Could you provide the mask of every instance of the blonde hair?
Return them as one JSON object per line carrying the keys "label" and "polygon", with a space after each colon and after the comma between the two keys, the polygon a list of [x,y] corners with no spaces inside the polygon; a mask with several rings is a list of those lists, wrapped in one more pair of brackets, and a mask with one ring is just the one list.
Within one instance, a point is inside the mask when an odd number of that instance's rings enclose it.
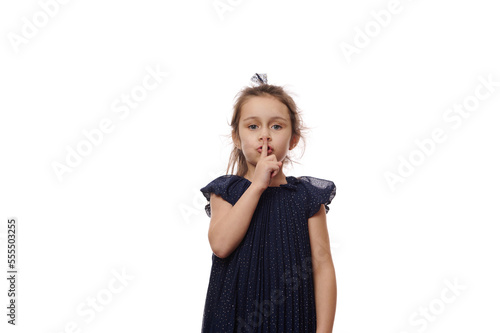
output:
{"label": "blonde hair", "polygon": [[[241,108],[251,97],[268,96],[275,98],[286,106],[289,112],[292,130],[292,138],[297,136],[297,144],[301,139],[304,143],[305,150],[305,143],[304,132],[310,129],[305,127],[302,120],[301,113],[293,99],[283,87],[269,84],[261,84],[254,87],[247,87],[241,90],[236,96],[236,101],[233,107],[233,113],[230,125],[232,128],[231,137],[236,136],[239,140],[239,123],[241,116]],[[234,169],[237,165],[237,175],[243,177],[248,170],[246,159],[241,149],[235,146],[233,141],[233,148],[231,152],[226,174],[229,174],[229,168],[231,168],[231,174],[234,174]],[[288,153],[283,161],[283,168],[289,163],[294,164]]]}

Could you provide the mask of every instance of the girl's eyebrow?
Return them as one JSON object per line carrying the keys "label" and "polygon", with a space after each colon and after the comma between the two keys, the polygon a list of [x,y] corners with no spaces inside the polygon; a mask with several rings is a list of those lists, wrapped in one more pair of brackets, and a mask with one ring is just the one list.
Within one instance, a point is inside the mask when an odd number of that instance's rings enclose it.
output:
{"label": "girl's eyebrow", "polygon": [[[279,119],[285,122],[287,121],[286,119],[280,116],[274,116],[269,118],[272,120],[275,119]],[[250,117],[248,117],[243,120],[244,121],[246,121],[252,119],[257,119],[260,117],[252,116]]]}

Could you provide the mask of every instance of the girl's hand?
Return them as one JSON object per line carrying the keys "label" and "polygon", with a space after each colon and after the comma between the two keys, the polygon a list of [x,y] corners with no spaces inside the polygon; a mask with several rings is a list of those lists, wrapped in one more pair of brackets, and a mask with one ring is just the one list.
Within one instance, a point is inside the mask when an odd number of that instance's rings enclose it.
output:
{"label": "girl's hand", "polygon": [[277,161],[276,155],[273,154],[268,156],[267,153],[268,149],[267,138],[264,139],[260,160],[256,163],[255,173],[253,177],[253,183],[265,189],[270,185],[272,178],[278,174],[279,170],[283,163]]}

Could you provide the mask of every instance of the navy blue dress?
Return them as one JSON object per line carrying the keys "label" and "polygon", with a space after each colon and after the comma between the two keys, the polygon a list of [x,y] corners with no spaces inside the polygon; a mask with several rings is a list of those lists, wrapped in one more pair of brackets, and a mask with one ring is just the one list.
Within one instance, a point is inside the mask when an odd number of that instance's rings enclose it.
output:
{"label": "navy blue dress", "polygon": [[[308,219],[319,211],[321,204],[325,204],[326,212],[336,193],[336,185],[331,181],[309,176],[296,177],[287,176],[287,183],[274,187],[268,187],[262,194],[253,215],[246,234],[236,249],[227,258],[220,258],[212,253],[212,266],[202,321],[202,333],[254,332],[293,333],[314,333],[316,329],[316,317],[310,241],[308,227]],[[205,207],[206,214],[211,218],[210,201],[210,193],[218,194],[231,205],[235,204],[251,183],[248,179],[235,175],[223,175],[213,180],[200,190],[209,202]]]}

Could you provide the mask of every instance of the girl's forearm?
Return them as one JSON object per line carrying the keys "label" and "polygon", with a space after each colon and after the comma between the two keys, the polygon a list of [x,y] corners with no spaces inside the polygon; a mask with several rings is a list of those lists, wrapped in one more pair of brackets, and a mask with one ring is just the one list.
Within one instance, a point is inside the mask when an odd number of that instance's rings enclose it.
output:
{"label": "girl's forearm", "polygon": [[337,290],[335,270],[332,264],[325,267],[323,267],[314,272],[314,278],[315,300],[317,320],[317,328],[316,333],[332,333],[336,310]]}
{"label": "girl's forearm", "polygon": [[248,229],[251,220],[262,193],[266,189],[263,189],[251,184],[246,190],[235,204],[226,215],[214,223],[212,230],[210,230],[208,235],[210,243],[213,249],[217,250],[213,252],[219,257],[224,258],[230,255],[240,243],[243,239]]}

